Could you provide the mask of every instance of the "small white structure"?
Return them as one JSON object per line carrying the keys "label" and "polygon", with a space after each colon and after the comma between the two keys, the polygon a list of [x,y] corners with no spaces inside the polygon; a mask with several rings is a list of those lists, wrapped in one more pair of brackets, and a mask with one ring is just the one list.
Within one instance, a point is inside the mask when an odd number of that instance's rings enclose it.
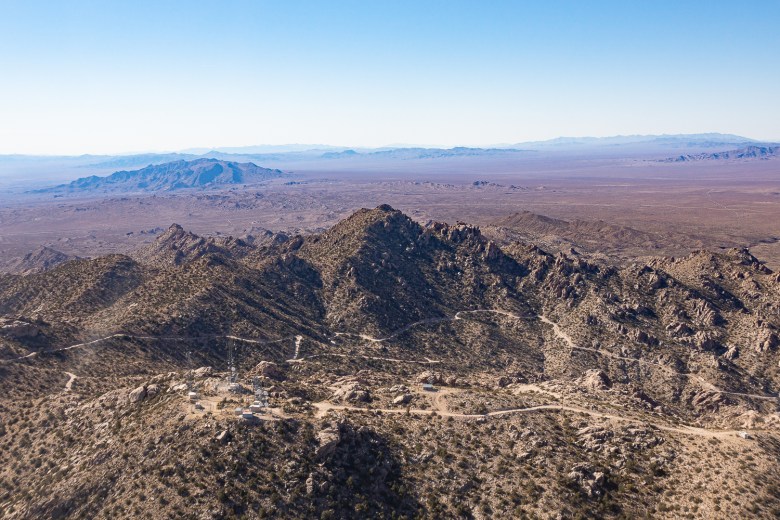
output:
{"label": "small white structure", "polygon": [[255,417],[252,411],[248,409],[246,409],[242,411],[241,417],[246,420],[250,420],[254,418]]}
{"label": "small white structure", "polygon": [[195,401],[198,399],[198,395],[197,392],[191,391],[189,391],[188,394],[187,394],[190,401]]}
{"label": "small white structure", "polygon": [[196,410],[204,410],[204,406],[199,402],[200,401],[196,402],[194,406]]}
{"label": "small white structure", "polygon": [[228,391],[232,393],[241,393],[242,391],[240,384],[233,382],[228,384]]}
{"label": "small white structure", "polygon": [[429,383],[424,383],[422,386],[423,391],[429,391],[431,392],[436,391],[435,387],[431,384]]}
{"label": "small white structure", "polygon": [[254,401],[250,406],[250,410],[254,413],[262,413],[264,408],[261,402],[259,401]]}
{"label": "small white structure", "polygon": [[738,437],[739,437],[743,439],[751,439],[751,435],[748,432],[744,431],[740,431],[737,433]]}
{"label": "small white structure", "polygon": [[243,408],[241,407],[236,407],[234,411],[234,413],[237,417],[238,416],[242,415],[243,411]]}

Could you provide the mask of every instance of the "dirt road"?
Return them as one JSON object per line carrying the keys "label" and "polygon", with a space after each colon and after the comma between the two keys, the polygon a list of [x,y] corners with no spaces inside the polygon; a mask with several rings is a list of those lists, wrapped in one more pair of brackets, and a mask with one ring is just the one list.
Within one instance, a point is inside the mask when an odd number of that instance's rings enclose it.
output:
{"label": "dirt road", "polygon": [[321,418],[331,411],[341,411],[345,410],[368,413],[378,412],[392,414],[437,415],[468,420],[483,420],[490,417],[503,416],[514,414],[553,411],[580,413],[599,418],[604,418],[620,422],[626,422],[650,426],[665,431],[686,435],[710,438],[731,439],[738,439],[739,430],[713,430],[688,426],[676,427],[612,413],[607,413],[571,406],[552,404],[493,411],[485,414],[464,414],[447,411],[446,406],[441,403],[437,404],[434,398],[435,407],[431,410],[398,408],[363,408],[345,405],[338,405],[327,402],[312,403],[317,410],[316,416]]}

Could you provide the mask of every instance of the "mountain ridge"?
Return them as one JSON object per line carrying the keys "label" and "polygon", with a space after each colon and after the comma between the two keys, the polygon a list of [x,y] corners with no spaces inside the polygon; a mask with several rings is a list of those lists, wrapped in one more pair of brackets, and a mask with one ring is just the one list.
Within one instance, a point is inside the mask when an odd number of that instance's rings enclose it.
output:
{"label": "mountain ridge", "polygon": [[5,268],[5,272],[24,275],[34,273],[39,273],[53,268],[67,261],[78,259],[78,256],[69,255],[48,246],[41,246],[22,257]]}
{"label": "mountain ridge", "polygon": [[208,158],[201,158],[193,160],[179,160],[162,164],[148,166],[142,169],[127,171],[118,171],[105,177],[91,176],[78,179],[67,184],[36,190],[35,193],[66,193],[98,191],[125,192],[145,191],[149,192],[172,191],[183,189],[204,189],[213,187],[248,184],[254,184],[284,176],[281,170],[262,168],[253,163],[239,163]]}
{"label": "mountain ridge", "polygon": [[[557,510],[568,516],[618,518],[673,511],[725,511],[729,517],[772,516],[780,509],[777,458],[780,454],[780,277],[745,249],[692,253],[609,266],[578,253],[550,253],[530,242],[493,240],[474,225],[432,222],[425,227],[388,205],[358,211],[318,235],[270,238],[257,246],[231,237],[204,238],[173,224],[141,252],[65,262],[42,273],[0,276],[0,412],[0,478],[9,491],[0,496],[0,511],[10,518],[132,516],[167,518],[195,505],[213,518],[274,515],[292,518],[371,516],[441,518],[542,516]],[[567,227],[567,221],[522,215],[505,224]],[[253,385],[264,387],[272,406],[250,415]],[[240,393],[227,391],[235,366]],[[734,486],[741,479],[752,483],[736,493]]]}
{"label": "mountain ridge", "polygon": [[720,152],[712,153],[688,154],[662,160],[661,162],[683,162],[713,160],[727,160],[732,159],[736,160],[745,159],[765,159],[777,157],[780,153],[780,146],[767,146],[752,145],[741,148]]}

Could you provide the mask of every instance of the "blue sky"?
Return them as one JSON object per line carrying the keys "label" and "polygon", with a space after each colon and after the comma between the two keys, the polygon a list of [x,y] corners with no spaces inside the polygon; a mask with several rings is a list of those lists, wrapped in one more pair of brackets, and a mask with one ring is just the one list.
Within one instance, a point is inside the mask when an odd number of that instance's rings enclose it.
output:
{"label": "blue sky", "polygon": [[356,146],[379,146],[396,143],[451,146],[508,143],[565,136],[665,133],[723,132],[780,141],[780,2],[644,1],[377,1],[135,1],[131,2],[4,0],[0,6],[0,153],[106,153],[262,144],[315,143]]}

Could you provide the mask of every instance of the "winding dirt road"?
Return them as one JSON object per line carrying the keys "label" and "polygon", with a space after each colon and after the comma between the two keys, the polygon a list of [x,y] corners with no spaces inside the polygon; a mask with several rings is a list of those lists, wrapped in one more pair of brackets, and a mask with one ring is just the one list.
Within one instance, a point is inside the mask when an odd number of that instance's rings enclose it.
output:
{"label": "winding dirt road", "polygon": [[298,336],[295,336],[295,349],[294,354],[292,359],[295,360],[299,359],[300,349],[301,343],[304,337],[300,335],[296,335]]}
{"label": "winding dirt road", "polygon": [[67,351],[92,346],[113,339],[127,338],[131,339],[157,341],[185,341],[209,339],[229,339],[242,342],[259,345],[268,345],[298,338],[302,336],[290,336],[273,340],[257,340],[230,335],[212,335],[190,336],[160,336],[136,335],[125,333],[116,333],[93,340],[79,343],[65,347],[30,353],[26,355],[18,357],[0,361],[0,365],[32,358],[42,355]]}
{"label": "winding dirt road", "polygon": [[65,387],[65,391],[71,391],[73,382],[74,382],[77,377],[76,375],[70,372],[64,372],[69,376],[69,380],[66,382]]}
{"label": "winding dirt road", "polygon": [[368,413],[378,412],[392,414],[437,415],[469,420],[476,420],[499,416],[504,416],[513,414],[530,413],[548,411],[559,411],[585,414],[594,417],[649,426],[664,431],[688,435],[711,438],[736,438],[740,430],[711,430],[697,427],[687,426],[676,427],[635,418],[591,410],[572,406],[552,404],[492,411],[485,414],[463,414],[440,409],[436,407],[430,410],[398,408],[366,408],[344,405],[338,405],[327,402],[312,403],[317,410],[316,417],[321,418],[331,411],[352,411]]}
{"label": "winding dirt road", "polygon": [[375,360],[399,363],[420,364],[438,364],[442,361],[425,358],[423,360],[409,359],[393,358],[376,356],[360,355],[354,355],[335,353],[322,353],[320,354],[315,354],[296,359],[296,358],[285,360],[289,363],[300,363],[309,360],[322,357],[338,357],[346,359],[352,359],[357,358],[369,360]]}
{"label": "winding dirt road", "polygon": [[350,336],[357,337],[370,342],[384,342],[392,339],[414,327],[425,324],[466,319],[464,315],[486,313],[503,315],[517,320],[538,319],[542,322],[551,326],[556,337],[563,340],[571,350],[586,351],[610,358],[639,364],[643,364],[660,368],[670,373],[695,380],[706,390],[716,393],[766,400],[777,400],[778,396],[725,391],[708,381],[697,375],[677,371],[666,365],[641,359],[626,357],[596,349],[578,346],[569,335],[563,331],[559,325],[544,315],[523,316],[507,311],[496,309],[477,309],[456,312],[452,317],[433,318],[414,322],[383,338],[377,338],[362,334],[357,334],[338,332],[336,336]]}
{"label": "winding dirt road", "polygon": [[[626,357],[597,349],[579,346],[573,340],[559,325],[543,315],[522,316],[511,312],[498,309],[475,309],[456,312],[452,317],[429,318],[411,323],[382,338],[377,338],[364,334],[336,332],[335,336],[343,336],[356,337],[372,343],[386,342],[417,326],[465,319],[465,315],[484,313],[503,315],[518,320],[537,319],[552,327],[555,336],[561,339],[573,350],[587,351],[598,355],[629,362],[654,366],[674,374],[696,380],[707,390],[715,393],[767,400],[778,400],[778,395],[766,395],[726,391],[721,389],[697,375],[677,371],[666,365],[641,359]],[[172,341],[201,340],[207,338],[224,338],[259,345],[267,345],[295,339],[295,355],[287,362],[298,362],[324,356],[333,356],[346,358],[355,357],[366,359],[403,363],[426,364],[438,364],[442,361],[428,359],[416,360],[389,358],[374,356],[349,356],[345,354],[325,353],[299,358],[299,350],[302,336],[298,335],[271,340],[257,340],[230,335],[220,335],[189,337],[183,336],[145,336],[117,333],[108,336],[58,349],[32,353],[0,362],[4,364],[34,357],[38,355],[66,351],[91,346],[107,340],[125,337],[144,340],[167,340]]]}

